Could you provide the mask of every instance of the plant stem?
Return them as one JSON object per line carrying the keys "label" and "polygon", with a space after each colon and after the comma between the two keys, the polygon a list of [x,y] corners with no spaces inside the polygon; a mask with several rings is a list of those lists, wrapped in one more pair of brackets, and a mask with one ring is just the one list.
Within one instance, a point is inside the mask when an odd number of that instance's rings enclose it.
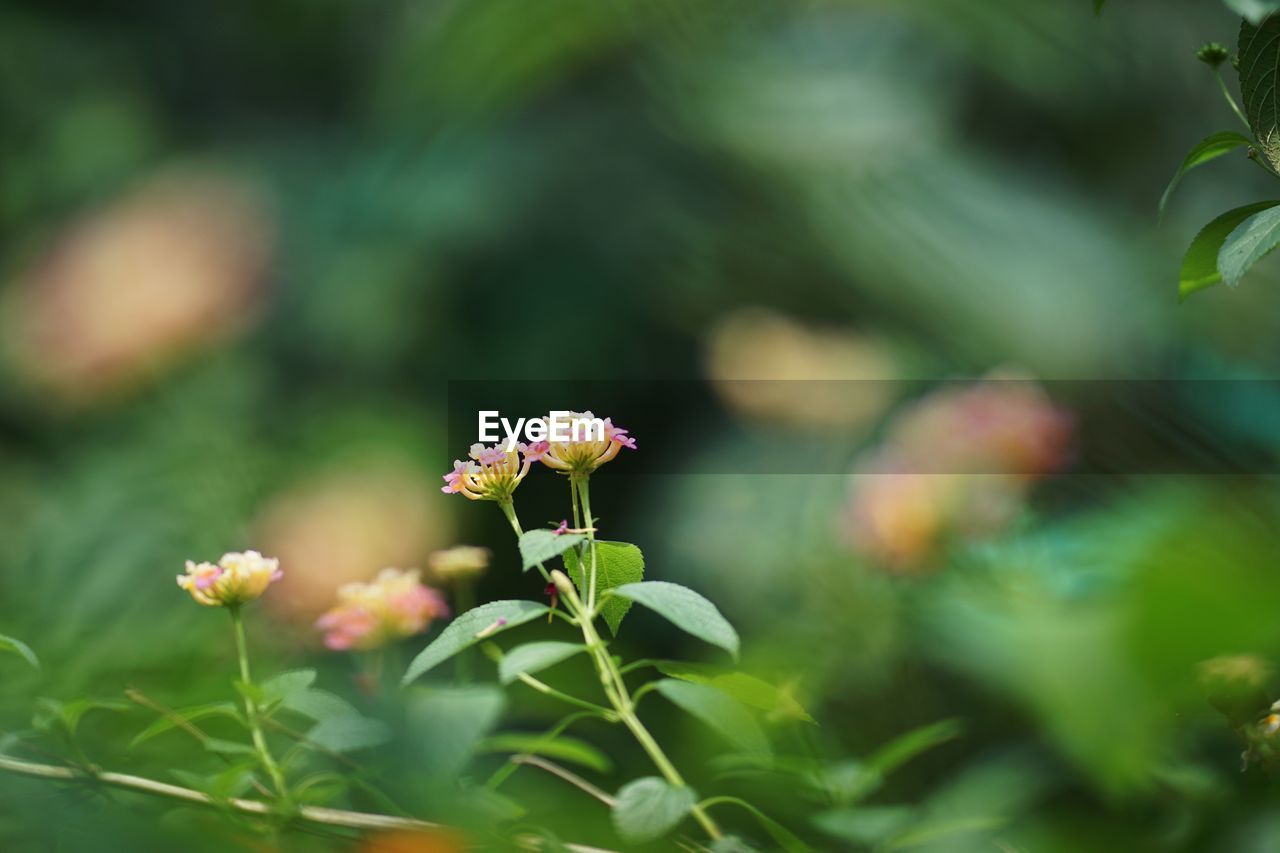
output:
{"label": "plant stem", "polygon": [[1230,92],[1219,70],[1215,68],[1213,72],[1223,95],[1233,111],[1242,123],[1246,129],[1252,131],[1250,124]]}
{"label": "plant stem", "polygon": [[[288,799],[288,791],[282,772],[269,751],[260,723],[257,703],[247,692],[244,698],[246,715],[255,748],[281,799]],[[233,606],[228,609],[234,628],[235,641],[237,650],[241,682],[248,688],[252,687],[246,639],[240,606]]]}
{"label": "plant stem", "polygon": [[[604,642],[595,629],[590,613],[586,612],[571,582],[561,572],[553,572],[553,578],[569,607],[575,612],[586,644],[597,667],[605,693],[622,721],[666,780],[673,786],[679,788],[688,787],[687,783],[656,740],[644,725],[635,712],[634,702],[618,669]],[[717,824],[700,805],[695,805],[690,809],[693,816],[714,841],[724,837]]]}
{"label": "plant stem", "polygon": [[[273,813],[272,804],[261,801],[235,798],[215,802],[211,797],[201,792],[142,777],[105,771],[85,772],[71,768],[27,762],[0,755],[0,769],[24,775],[59,780],[74,780],[95,781],[121,788],[208,805],[228,805],[239,811],[264,816]],[[438,828],[437,824],[413,819],[304,805],[297,809],[296,816],[311,822],[357,829],[412,830],[428,830]]]}
{"label": "plant stem", "polygon": [[[508,520],[518,540],[523,534],[523,530],[521,525],[515,512],[513,503],[509,501],[499,501],[498,504],[503,513]],[[551,583],[550,575],[542,564],[538,562],[537,567],[546,582]]]}
{"label": "plant stem", "polygon": [[591,561],[589,575],[587,603],[587,612],[593,615],[595,611],[597,583],[597,551],[594,533],[594,518],[592,514],[589,497],[589,475],[583,475],[579,477],[573,477],[577,484],[577,490],[580,494],[582,511],[587,531],[589,545],[591,553]]}

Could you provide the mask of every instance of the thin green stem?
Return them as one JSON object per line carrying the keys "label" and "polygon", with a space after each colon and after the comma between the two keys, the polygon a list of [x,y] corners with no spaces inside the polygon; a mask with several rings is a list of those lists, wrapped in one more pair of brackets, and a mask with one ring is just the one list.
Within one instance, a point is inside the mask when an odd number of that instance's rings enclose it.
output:
{"label": "thin green stem", "polygon": [[[263,734],[256,701],[246,693],[244,699],[247,721],[249,725],[254,746],[280,797],[287,800],[288,790],[282,773],[270,752]],[[247,689],[252,689],[252,684],[245,632],[240,606],[233,606],[228,608],[233,625],[241,681]]]}
{"label": "thin green stem", "polygon": [[594,615],[596,603],[597,577],[597,550],[594,533],[595,523],[590,504],[589,489],[589,475],[571,478],[576,480],[581,501],[581,507],[586,527],[591,555],[588,586],[587,603],[587,612]]}
{"label": "thin green stem", "polygon": [[[516,514],[513,503],[509,501],[499,501],[499,506],[505,516],[508,520],[518,540],[522,536],[524,532]],[[540,562],[536,564],[545,581],[550,583],[551,579],[550,575],[543,564]]]}
{"label": "thin green stem", "polygon": [[[536,754],[539,749],[552,742],[575,722],[581,719],[598,716],[594,712],[580,711],[564,717],[537,739],[525,754]],[[490,790],[495,790],[519,768],[519,763],[511,761],[496,770],[484,785]]]}
{"label": "thin green stem", "polygon": [[517,673],[517,679],[538,692],[551,696],[567,703],[590,711],[610,722],[618,722],[618,716],[614,711],[594,703],[578,698],[552,687],[544,682],[526,673]]}
{"label": "thin green stem", "polygon": [[1252,127],[1229,90],[1219,70],[1215,68],[1213,72],[1223,95],[1232,110],[1247,130],[1252,131]]}

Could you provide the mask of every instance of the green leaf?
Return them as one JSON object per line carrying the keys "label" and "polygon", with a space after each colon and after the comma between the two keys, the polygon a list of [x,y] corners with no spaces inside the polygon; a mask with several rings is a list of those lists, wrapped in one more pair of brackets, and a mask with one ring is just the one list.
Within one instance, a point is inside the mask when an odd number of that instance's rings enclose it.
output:
{"label": "green leaf", "polygon": [[879,844],[917,821],[916,809],[906,806],[876,806],[833,810],[820,813],[813,818],[813,823],[821,830],[835,837],[869,846]]}
{"label": "green leaf", "polygon": [[1245,18],[1253,24],[1259,24],[1268,15],[1280,10],[1280,0],[1224,0],[1224,4],[1230,9]]}
{"label": "green leaf", "polygon": [[207,751],[220,754],[233,755],[255,755],[255,749],[248,744],[217,738],[210,737],[203,740],[202,744]]}
{"label": "green leaf", "polygon": [[696,592],[676,584],[658,581],[626,584],[613,590],[613,594],[642,604],[658,613],[686,632],[727,650],[736,659],[739,649],[739,639],[737,633],[711,602]]}
{"label": "green leaf", "polygon": [[39,669],[40,665],[37,657],[31,648],[26,644],[12,637],[4,635],[0,635],[0,651],[9,652],[17,655],[21,657],[34,668]]}
{"label": "green leaf", "polygon": [[1223,279],[1218,268],[1219,254],[1224,244],[1233,231],[1243,222],[1257,213],[1280,205],[1280,201],[1268,201],[1246,205],[1224,213],[1205,226],[1193,240],[1182,262],[1179,285],[1179,299],[1184,300],[1193,293],[1216,284]]}
{"label": "green leaf", "polygon": [[746,752],[757,753],[767,753],[770,749],[768,741],[757,722],[743,706],[728,695],[713,686],[670,679],[663,679],[653,684],[653,688],[675,704],[721,734],[727,741]]}
{"label": "green leaf", "polygon": [[284,699],[290,695],[309,688],[316,681],[316,671],[312,669],[299,669],[285,672],[275,676],[259,684],[260,701],[266,704],[270,704]]}
{"label": "green leaf", "polygon": [[485,684],[461,687],[442,687],[413,690],[407,701],[407,716],[418,763],[426,774],[442,779],[455,776],[462,771],[480,741],[495,728],[505,708],[505,697],[499,688]]}
{"label": "green leaf", "polygon": [[156,720],[134,737],[130,744],[131,748],[177,727],[179,721],[173,717],[189,722],[193,722],[213,716],[229,717],[241,725],[244,723],[235,705],[229,702],[221,702],[199,705],[175,710],[172,716],[165,716]]}
{"label": "green leaf", "polygon": [[547,529],[535,529],[522,534],[519,539],[518,545],[522,558],[524,572],[541,563],[545,563],[582,542],[586,538],[581,534],[557,534]]}
{"label": "green leaf", "polygon": [[942,720],[913,730],[896,738],[876,751],[867,761],[867,765],[883,775],[887,775],[913,758],[939,745],[955,739],[961,735],[963,728],[959,720]]}
{"label": "green leaf", "polygon": [[516,600],[503,600],[484,604],[458,616],[412,661],[402,680],[402,684],[407,684],[461,651],[495,634],[533,620],[548,612],[548,607],[539,603]]}
{"label": "green leaf", "polygon": [[743,704],[761,711],[774,718],[801,720],[813,724],[813,719],[788,690],[777,687],[759,678],[737,671],[712,665],[670,661],[662,661],[655,666],[665,675],[685,681],[710,685],[719,689]]}
{"label": "green leaf", "polygon": [[358,716],[343,716],[324,719],[306,733],[307,742],[333,752],[340,753],[372,747],[388,741],[391,735],[389,728],[381,721]]}
{"label": "green leaf", "polygon": [[713,802],[730,803],[736,805],[752,814],[765,831],[769,834],[780,848],[788,853],[809,853],[811,848],[792,832],[749,802],[737,797],[728,797],[722,796],[713,798],[708,804]]}
{"label": "green leaf", "polygon": [[36,705],[32,720],[33,727],[45,732],[50,732],[55,724],[60,724],[68,735],[74,735],[83,716],[92,710],[105,710],[115,712],[126,712],[132,710],[134,706],[130,703],[113,700],[101,700],[85,698],[64,702],[49,698],[41,698],[36,701]]}
{"label": "green leaf", "polygon": [[[644,559],[641,550],[636,546],[628,543],[597,540],[597,595],[624,585],[642,581],[644,574]],[[577,551],[567,552],[564,556],[566,571],[585,599],[587,592],[590,556],[589,550],[580,559]],[[631,606],[631,601],[614,597],[605,600],[600,611],[615,637],[621,623]]]}
{"label": "green leaf", "polygon": [[573,763],[603,773],[610,773],[613,767],[610,759],[594,746],[578,739],[561,735],[554,738],[547,738],[541,734],[501,733],[485,739],[477,745],[476,751],[518,754],[539,755],[569,763]]}
{"label": "green leaf", "polygon": [[538,672],[586,650],[585,645],[560,642],[548,641],[530,643],[516,647],[503,656],[499,664],[499,678],[502,684],[509,684],[516,680],[520,674]]}
{"label": "green leaf", "polygon": [[307,688],[290,694],[283,698],[280,707],[302,715],[318,722],[333,718],[361,716],[359,711],[345,699],[323,690],[312,688]]}
{"label": "green leaf", "polygon": [[[1261,17],[1269,11],[1264,7],[1273,5],[1268,2],[1264,4],[1248,3],[1249,8],[1237,9],[1249,19],[1242,22],[1238,45],[1239,65],[1239,79],[1243,110],[1256,137],[1260,150],[1273,167],[1280,167],[1280,92],[1276,91],[1280,79],[1280,16]],[[1240,0],[1236,0],[1238,5],[1245,6]]]}
{"label": "green leaf", "polygon": [[1233,131],[1223,131],[1211,135],[1196,144],[1188,153],[1170,181],[1160,200],[1158,207],[1158,219],[1162,219],[1168,202],[1176,188],[1186,174],[1195,168],[1218,158],[1240,147],[1247,147],[1253,144],[1252,140],[1240,133]]}
{"label": "green leaf", "polygon": [[1232,287],[1237,286],[1244,275],[1250,268],[1280,245],[1280,208],[1273,208],[1257,213],[1242,223],[1228,236],[1219,253],[1217,265],[1225,283]]}
{"label": "green leaf", "polygon": [[696,793],[689,787],[676,788],[661,778],[645,777],[628,783],[619,790],[612,811],[613,822],[620,837],[630,843],[643,843],[660,838],[676,827],[689,811],[696,800]]}

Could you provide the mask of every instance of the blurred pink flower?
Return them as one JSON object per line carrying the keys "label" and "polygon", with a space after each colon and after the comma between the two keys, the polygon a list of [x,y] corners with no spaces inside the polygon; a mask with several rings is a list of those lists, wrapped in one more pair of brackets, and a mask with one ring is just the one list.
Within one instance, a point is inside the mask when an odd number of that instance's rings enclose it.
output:
{"label": "blurred pink flower", "polygon": [[1022,510],[1031,484],[1064,465],[1074,422],[1069,414],[1054,405],[1037,385],[1028,381],[994,377],[969,386],[939,390],[915,403],[892,424],[885,442],[857,465],[841,529],[852,549],[880,564],[900,571],[920,571],[949,538],[974,539],[988,537],[1006,529]]}
{"label": "blurred pink flower", "polygon": [[205,606],[237,606],[260,597],[270,584],[282,577],[278,559],[264,557],[255,551],[225,553],[216,564],[186,561],[184,574],[177,576],[177,586],[189,592],[194,600]]}
{"label": "blurred pink flower", "polygon": [[165,369],[187,353],[227,337],[256,317],[262,294],[262,284],[273,241],[272,224],[255,189],[225,175],[164,173],[69,226],[53,247],[16,281],[5,310],[7,354],[28,381],[67,402],[86,402],[130,387]]}
{"label": "blurred pink flower", "polygon": [[434,590],[419,583],[419,572],[388,568],[382,570],[372,582],[346,584],[338,590],[339,603],[316,620],[316,627],[325,633],[324,644],[334,650],[372,650],[390,641],[414,635],[425,630],[432,620],[450,614],[442,596]]}

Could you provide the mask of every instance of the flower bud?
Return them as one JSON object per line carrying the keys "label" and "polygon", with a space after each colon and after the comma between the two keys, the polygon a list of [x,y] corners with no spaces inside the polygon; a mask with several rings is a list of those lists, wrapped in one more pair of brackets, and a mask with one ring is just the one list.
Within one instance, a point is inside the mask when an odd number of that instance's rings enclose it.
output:
{"label": "flower bud", "polygon": [[1215,69],[1228,59],[1230,55],[1228,49],[1222,44],[1215,42],[1208,42],[1197,50],[1195,55],[1197,59]]}
{"label": "flower bud", "polygon": [[282,576],[277,559],[264,557],[255,551],[225,553],[217,564],[187,561],[185,574],[177,576],[177,585],[190,593],[197,603],[207,606],[237,606],[260,597],[271,583]]}

